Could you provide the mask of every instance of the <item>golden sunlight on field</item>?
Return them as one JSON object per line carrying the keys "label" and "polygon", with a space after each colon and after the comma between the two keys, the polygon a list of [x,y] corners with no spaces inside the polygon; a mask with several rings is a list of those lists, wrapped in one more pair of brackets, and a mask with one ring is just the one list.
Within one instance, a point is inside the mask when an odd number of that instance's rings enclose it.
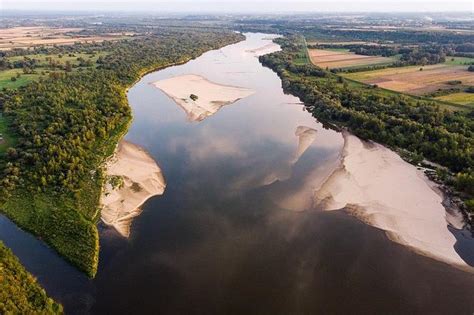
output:
{"label": "golden sunlight on field", "polygon": [[4,28],[0,28],[0,50],[10,50],[16,48],[29,48],[27,47],[46,45],[70,45],[79,42],[98,42],[106,40],[116,40],[124,37],[124,35],[115,33],[98,36],[81,35],[79,32],[83,29],[77,28],[55,28],[49,27],[35,26],[33,27],[24,27]]}
{"label": "golden sunlight on field", "polygon": [[308,52],[312,63],[322,68],[338,68],[370,65],[390,63],[393,61],[391,58],[382,57],[378,56],[371,56],[359,55],[345,51],[336,51],[316,49],[309,49]]}
{"label": "golden sunlight on field", "polygon": [[439,89],[444,89],[452,87],[456,84],[463,85],[474,85],[474,75],[468,71],[466,66],[455,66],[443,64],[423,66],[414,66],[398,68],[390,68],[372,71],[351,73],[346,75],[349,78],[369,84],[376,84],[380,87],[400,92],[404,92],[415,95],[421,95],[433,92]]}

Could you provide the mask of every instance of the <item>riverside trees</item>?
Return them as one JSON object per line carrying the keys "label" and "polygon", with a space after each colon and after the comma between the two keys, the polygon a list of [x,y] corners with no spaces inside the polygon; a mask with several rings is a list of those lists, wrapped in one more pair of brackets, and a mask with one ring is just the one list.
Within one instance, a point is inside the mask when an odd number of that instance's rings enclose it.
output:
{"label": "riverside trees", "polygon": [[136,39],[104,44],[107,54],[98,60],[98,67],[72,73],[68,72],[56,72],[47,79],[43,79],[16,90],[3,90],[0,94],[4,117],[9,121],[9,130],[16,138],[14,145],[0,162],[0,171],[3,175],[0,184],[1,210],[23,228],[36,234],[91,277],[95,275],[98,261],[98,237],[96,222],[100,216],[99,200],[104,177],[100,168],[105,158],[112,154],[116,144],[127,129],[131,114],[124,91],[147,71],[186,61],[208,50],[220,47],[241,40],[242,36],[232,31],[196,30],[169,30],[160,34],[150,34]]}
{"label": "riverside trees", "polygon": [[259,57],[261,62],[278,73],[282,80],[283,89],[301,98],[311,113],[320,120],[331,122],[337,125],[346,127],[352,132],[362,138],[376,141],[392,147],[403,148],[447,167],[460,175],[456,176],[462,182],[456,186],[467,194],[468,198],[472,198],[472,194],[465,188],[472,181],[474,169],[474,128],[473,113],[454,112],[442,109],[433,101],[426,101],[417,99],[401,94],[389,93],[359,84],[349,84],[332,73],[323,71],[299,71],[292,62],[294,57],[300,50],[291,39],[279,39],[282,45],[283,51]]}

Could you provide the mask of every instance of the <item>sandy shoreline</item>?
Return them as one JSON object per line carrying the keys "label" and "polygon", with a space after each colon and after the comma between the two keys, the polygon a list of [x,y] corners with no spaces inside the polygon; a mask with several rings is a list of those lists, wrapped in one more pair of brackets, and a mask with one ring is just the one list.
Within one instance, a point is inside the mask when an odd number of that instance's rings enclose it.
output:
{"label": "sandy shoreline", "polygon": [[103,191],[101,198],[101,218],[104,223],[114,227],[123,237],[128,237],[130,233],[130,228],[133,218],[139,215],[141,212],[140,206],[152,196],[163,194],[166,184],[160,168],[149,154],[140,147],[124,140],[121,140],[114,154],[106,164],[107,179]]}
{"label": "sandy shoreline", "polygon": [[271,42],[261,47],[245,51],[252,54],[256,56],[256,57],[271,53],[280,50],[280,46],[278,44]]}
{"label": "sandy shoreline", "polygon": [[325,210],[334,210],[347,208],[349,212],[370,225],[384,230],[391,240],[409,247],[419,253],[455,266],[465,270],[474,271],[458,254],[455,250],[456,238],[448,229],[448,223],[446,211],[442,204],[443,197],[423,173],[412,165],[404,161],[395,153],[383,146],[375,143],[366,143],[352,135],[344,133],[345,143],[341,164],[315,194],[315,204]]}
{"label": "sandy shoreline", "polygon": [[[154,82],[153,85],[161,90],[185,111],[190,121],[200,121],[214,114],[224,106],[231,104],[254,93],[254,90],[239,87],[224,85],[212,82],[201,76],[193,74],[187,74],[166,79]],[[198,98],[193,100],[191,96],[193,94]]]}

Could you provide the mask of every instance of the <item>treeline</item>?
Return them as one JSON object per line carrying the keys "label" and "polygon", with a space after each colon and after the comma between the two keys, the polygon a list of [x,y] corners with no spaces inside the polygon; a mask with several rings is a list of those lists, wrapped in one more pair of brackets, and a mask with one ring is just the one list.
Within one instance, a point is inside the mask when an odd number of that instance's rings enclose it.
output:
{"label": "treeline", "polygon": [[310,45],[309,48],[340,48],[349,49],[349,51],[360,55],[377,56],[390,57],[398,55],[400,56],[398,60],[394,61],[393,66],[424,65],[436,64],[445,62],[448,55],[454,56],[455,52],[450,46],[434,45],[406,46],[396,46],[378,45],[358,44],[338,45],[330,44],[326,44],[322,45]]}
{"label": "treeline", "polygon": [[0,240],[0,314],[63,314],[63,307],[47,296],[45,291],[40,286],[32,275],[26,271],[17,258]]}
{"label": "treeline", "polygon": [[390,42],[408,44],[413,44],[417,45],[422,44],[450,44],[461,45],[474,42],[474,35],[467,33],[460,33],[447,31],[411,30],[396,29],[387,31],[382,29],[376,30],[338,29],[319,27],[308,27],[303,29],[299,29],[305,37],[310,38],[338,38],[342,40],[363,41],[382,43]]}
{"label": "treeline", "polygon": [[[283,51],[259,57],[261,62],[278,73],[282,80],[284,90],[297,96],[306,104],[308,110],[316,117],[321,120],[331,122],[347,128],[353,133],[362,138],[376,141],[392,147],[402,148],[445,166],[459,174],[458,178],[464,178],[459,188],[467,192],[474,181],[474,113],[466,114],[444,110],[440,109],[434,102],[417,100],[404,95],[377,93],[376,89],[359,87],[353,88],[342,78],[328,73],[318,76],[307,75],[303,72],[294,72],[291,67],[293,56],[299,51],[300,47],[286,43]],[[285,41],[291,42],[291,39],[279,39]]]}
{"label": "treeline", "polygon": [[103,178],[101,166],[105,158],[112,154],[116,144],[127,129],[131,114],[124,91],[145,72],[194,58],[207,50],[217,48],[241,40],[243,36],[234,32],[201,30],[190,33],[170,31],[165,35],[149,35],[140,39],[109,43],[107,56],[101,59],[99,67],[78,72],[62,74],[30,84],[17,90],[3,90],[0,94],[0,105],[3,109],[4,118],[9,122],[10,131],[16,138],[15,145],[9,149],[0,164],[2,175],[0,182],[2,211],[23,228],[36,234],[91,277],[95,275],[98,259],[98,238],[96,222],[100,216],[99,201]]}

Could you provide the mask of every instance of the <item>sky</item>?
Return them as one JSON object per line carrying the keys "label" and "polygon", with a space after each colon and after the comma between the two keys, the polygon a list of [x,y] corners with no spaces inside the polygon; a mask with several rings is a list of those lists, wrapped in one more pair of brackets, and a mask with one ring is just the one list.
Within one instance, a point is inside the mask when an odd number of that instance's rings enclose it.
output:
{"label": "sky", "polygon": [[160,12],[235,13],[292,13],[315,12],[447,12],[459,11],[473,14],[474,0],[352,0],[239,0],[176,0],[172,1],[168,0],[0,0],[0,10],[24,10],[63,11],[97,11]]}

